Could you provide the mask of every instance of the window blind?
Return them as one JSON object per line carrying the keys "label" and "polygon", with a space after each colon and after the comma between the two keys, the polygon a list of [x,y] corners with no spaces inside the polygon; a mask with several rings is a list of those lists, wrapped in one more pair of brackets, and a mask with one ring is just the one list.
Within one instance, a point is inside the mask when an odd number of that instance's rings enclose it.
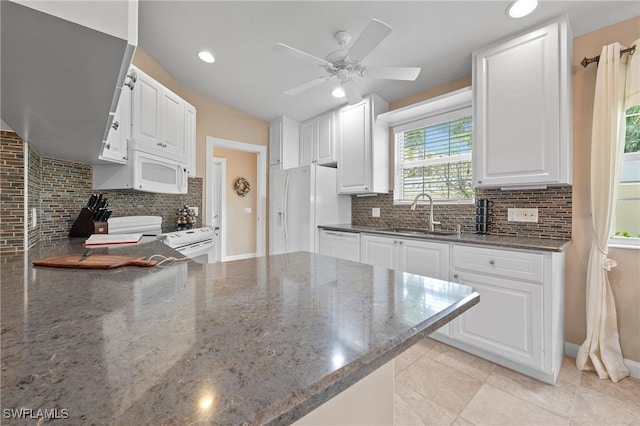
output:
{"label": "window blind", "polygon": [[429,194],[436,200],[447,200],[452,201],[472,199],[474,195],[471,170],[472,132],[472,123],[470,108],[439,117],[433,117],[417,124],[428,124],[427,126],[419,127],[405,125],[395,130],[396,165],[394,194],[397,201],[412,201],[417,194],[425,192]]}

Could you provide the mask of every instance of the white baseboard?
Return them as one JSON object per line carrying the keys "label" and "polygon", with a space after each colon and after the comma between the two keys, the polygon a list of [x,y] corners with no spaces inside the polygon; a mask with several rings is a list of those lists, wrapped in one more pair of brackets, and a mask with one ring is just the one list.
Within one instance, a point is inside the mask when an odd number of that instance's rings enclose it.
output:
{"label": "white baseboard", "polygon": [[226,256],[224,260],[222,261],[230,261],[246,259],[253,258],[257,257],[257,253],[244,253],[246,254],[242,254],[230,256]]}
{"label": "white baseboard", "polygon": [[[625,366],[629,369],[630,376],[634,378],[640,378],[640,362],[635,361],[626,359],[623,360]],[[580,346],[569,342],[565,342],[565,355],[576,358]]]}

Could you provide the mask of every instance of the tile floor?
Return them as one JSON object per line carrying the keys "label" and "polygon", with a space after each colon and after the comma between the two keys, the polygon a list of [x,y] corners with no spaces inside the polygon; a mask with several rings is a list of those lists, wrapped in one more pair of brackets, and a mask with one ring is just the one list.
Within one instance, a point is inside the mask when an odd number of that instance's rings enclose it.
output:
{"label": "tile floor", "polygon": [[485,360],[430,339],[424,339],[396,358],[395,375],[394,417],[396,426],[407,425],[632,425],[640,425],[640,380],[628,377],[617,383],[606,380],[600,380],[594,372],[583,372],[577,369],[573,358],[566,357],[555,386],[546,384]]}

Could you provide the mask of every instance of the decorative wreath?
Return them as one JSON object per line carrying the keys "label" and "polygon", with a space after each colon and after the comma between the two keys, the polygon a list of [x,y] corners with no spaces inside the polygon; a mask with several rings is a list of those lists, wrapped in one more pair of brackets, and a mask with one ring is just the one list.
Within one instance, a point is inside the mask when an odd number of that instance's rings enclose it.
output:
{"label": "decorative wreath", "polygon": [[249,183],[245,178],[241,177],[236,181],[235,186],[235,190],[238,195],[242,197],[244,197],[250,192],[251,188]]}

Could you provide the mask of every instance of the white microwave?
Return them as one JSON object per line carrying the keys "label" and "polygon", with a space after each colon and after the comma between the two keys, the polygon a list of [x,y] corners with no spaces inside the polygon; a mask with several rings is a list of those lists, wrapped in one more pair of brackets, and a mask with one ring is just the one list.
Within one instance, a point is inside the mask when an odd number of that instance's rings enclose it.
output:
{"label": "white microwave", "polygon": [[188,187],[188,177],[185,165],[178,161],[134,149],[130,153],[127,164],[123,165],[93,165],[93,189],[133,189],[138,191],[169,194],[186,194]]}

